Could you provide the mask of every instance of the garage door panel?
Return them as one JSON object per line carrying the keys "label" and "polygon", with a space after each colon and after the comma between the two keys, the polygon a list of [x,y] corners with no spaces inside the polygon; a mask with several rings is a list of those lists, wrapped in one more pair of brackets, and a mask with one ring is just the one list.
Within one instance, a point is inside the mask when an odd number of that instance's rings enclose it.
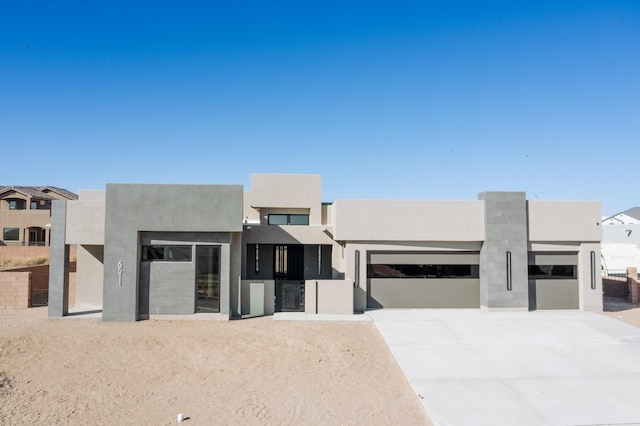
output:
{"label": "garage door panel", "polygon": [[377,279],[368,279],[368,308],[372,309],[381,308],[479,308],[479,279],[471,279]]}
{"label": "garage door panel", "polygon": [[578,280],[568,280],[529,280],[530,294],[530,306],[533,300],[536,305],[529,308],[542,310],[549,309],[579,309],[579,287]]}
{"label": "garage door panel", "polygon": [[578,258],[577,254],[572,253],[566,254],[564,253],[560,254],[544,253],[540,253],[530,252],[528,255],[529,264],[536,265],[578,265]]}

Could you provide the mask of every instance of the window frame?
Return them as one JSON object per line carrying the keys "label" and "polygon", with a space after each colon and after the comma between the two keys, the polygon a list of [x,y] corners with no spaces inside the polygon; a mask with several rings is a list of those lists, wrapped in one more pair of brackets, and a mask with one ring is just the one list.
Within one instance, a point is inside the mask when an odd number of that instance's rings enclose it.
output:
{"label": "window frame", "polygon": [[[269,213],[267,219],[267,225],[276,225],[281,226],[285,225],[294,226],[309,226],[309,214],[295,213]],[[272,219],[280,218],[284,218],[286,221],[278,221],[284,223],[273,223]],[[298,219],[303,219],[301,223],[296,223]]]}
{"label": "window frame", "polygon": [[[541,265],[530,264],[528,267],[528,280],[577,280],[577,265]],[[553,274],[555,268],[571,269],[571,274]],[[537,268],[540,273],[536,275],[531,273],[533,268]]]}
{"label": "window frame", "polygon": [[[3,229],[3,241],[18,242],[20,241],[20,228],[8,227],[4,228]],[[8,231],[13,231],[17,234],[15,239],[7,238],[7,235]]]}
{"label": "window frame", "polygon": [[[193,262],[193,245],[168,244],[150,244],[141,246],[141,262]],[[185,250],[182,254],[186,254],[186,250],[188,248],[188,256],[175,258],[172,254],[172,250],[176,250],[177,255],[181,250]],[[159,253],[162,252],[161,257],[153,255],[149,256],[150,253]]]}
{"label": "window frame", "polygon": [[[475,264],[367,264],[367,279],[425,279],[429,280],[434,279],[479,279],[479,265]],[[387,270],[389,275],[384,275],[374,269],[379,269],[383,268]],[[463,268],[468,273],[462,274],[457,273]]]}

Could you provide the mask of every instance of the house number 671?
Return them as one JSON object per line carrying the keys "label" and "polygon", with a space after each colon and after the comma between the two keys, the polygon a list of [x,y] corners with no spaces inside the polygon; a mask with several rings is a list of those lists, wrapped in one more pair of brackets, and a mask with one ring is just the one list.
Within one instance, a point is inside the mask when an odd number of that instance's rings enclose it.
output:
{"label": "house number 671", "polygon": [[119,277],[119,286],[122,286],[122,280],[123,266],[123,262],[121,261],[120,260],[117,266],[117,269]]}

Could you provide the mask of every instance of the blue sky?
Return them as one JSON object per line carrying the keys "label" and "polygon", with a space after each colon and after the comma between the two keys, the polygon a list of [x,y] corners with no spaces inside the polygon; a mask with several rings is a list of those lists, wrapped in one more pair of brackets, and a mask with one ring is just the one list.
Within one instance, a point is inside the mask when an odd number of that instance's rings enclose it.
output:
{"label": "blue sky", "polygon": [[1,185],[55,185],[72,190],[104,188],[106,183],[235,183],[249,186],[251,173],[317,173],[323,175],[323,198],[327,201],[346,198],[419,199],[475,199],[479,192],[491,190],[526,191],[529,199],[578,199],[603,200],[603,212],[612,214],[640,204],[640,1],[622,1],[380,2],[372,1],[220,2],[22,1],[0,4],[0,139],[2,147]]}

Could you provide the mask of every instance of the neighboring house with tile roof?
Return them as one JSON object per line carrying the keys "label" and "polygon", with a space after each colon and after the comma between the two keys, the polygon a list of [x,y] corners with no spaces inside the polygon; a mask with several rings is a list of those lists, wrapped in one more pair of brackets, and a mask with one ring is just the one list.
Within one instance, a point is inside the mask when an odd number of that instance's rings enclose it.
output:
{"label": "neighboring house with tile roof", "polygon": [[77,200],[78,196],[68,190],[51,186],[0,186],[0,228],[2,232],[0,236],[0,246],[20,245],[41,246],[49,246],[49,240],[51,209],[52,200]]}

